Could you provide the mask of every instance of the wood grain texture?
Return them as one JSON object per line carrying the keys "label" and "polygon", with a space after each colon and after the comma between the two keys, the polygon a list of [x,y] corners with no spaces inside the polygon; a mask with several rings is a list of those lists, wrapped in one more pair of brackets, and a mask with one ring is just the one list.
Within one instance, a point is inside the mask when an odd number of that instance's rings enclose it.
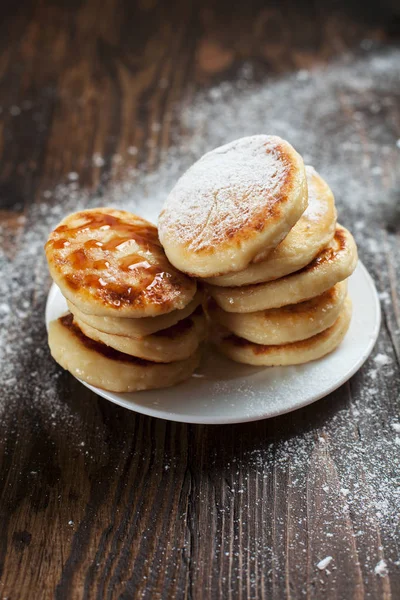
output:
{"label": "wood grain texture", "polygon": [[[363,228],[355,231],[364,259],[380,290],[387,294],[382,329],[376,351],[390,358],[391,368],[376,368],[373,357],[345,386],[313,406],[269,421],[230,426],[193,426],[146,418],[109,404],[57,369],[47,352],[42,316],[48,283],[43,256],[28,269],[15,273],[31,312],[20,327],[28,348],[12,367],[23,386],[16,403],[2,389],[0,429],[0,597],[10,599],[212,599],[396,599],[400,597],[399,536],[400,496],[394,492],[399,489],[400,450],[392,424],[400,418],[400,311],[399,178],[395,141],[400,138],[400,81],[385,92],[376,87],[362,95],[337,88],[341,110],[325,126],[312,120],[314,107],[310,107],[310,132],[317,136],[347,129],[361,140],[362,151],[353,157],[354,178],[363,181],[370,197],[381,194],[388,200],[363,216],[346,196],[337,199],[347,226],[362,220]],[[400,13],[396,3],[319,2],[199,2],[148,0],[69,0],[2,2],[0,25],[0,221],[4,228],[2,251],[11,263],[45,210],[51,211],[60,200],[49,192],[76,171],[80,187],[105,198],[127,168],[156,174],[163,156],[190,137],[182,115],[197,96],[221,82],[234,81],[245,65],[251,65],[251,83],[262,85],[271,78],[319,67],[327,73],[339,59],[358,78],[354,53],[366,39],[389,76],[393,63],[386,57],[398,44]],[[316,565],[327,556],[333,556],[328,570],[319,570]],[[388,573],[375,574],[375,566],[384,559]],[[328,156],[344,163],[339,147]],[[372,165],[380,165],[375,180],[370,173]],[[385,143],[393,148],[386,156],[381,150]],[[379,113],[368,108],[379,102]],[[66,206],[74,202],[69,190]],[[123,166],[114,157],[124,156]]]}

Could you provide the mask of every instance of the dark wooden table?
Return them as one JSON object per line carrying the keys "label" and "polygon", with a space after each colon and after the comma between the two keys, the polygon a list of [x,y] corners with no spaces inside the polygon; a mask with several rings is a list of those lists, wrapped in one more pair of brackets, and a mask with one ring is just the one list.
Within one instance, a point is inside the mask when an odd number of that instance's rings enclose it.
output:
{"label": "dark wooden table", "polygon": [[[0,9],[0,209],[2,261],[0,312],[0,432],[0,597],[4,599],[154,598],[385,599],[400,599],[399,527],[400,501],[399,349],[400,229],[400,12],[395,2],[251,2],[82,0],[4,1]],[[382,294],[383,326],[373,355],[351,381],[322,401],[294,413],[267,421],[233,426],[191,426],[149,418],[123,410],[94,395],[54,364],[47,350],[43,311],[50,283],[42,249],[47,233],[66,212],[95,204],[125,206],[151,217],[178,175],[205,150],[246,133],[273,132],[288,138],[327,178],[335,193],[341,221],[353,230],[363,259]],[[333,557],[326,569],[316,567],[327,556]]]}

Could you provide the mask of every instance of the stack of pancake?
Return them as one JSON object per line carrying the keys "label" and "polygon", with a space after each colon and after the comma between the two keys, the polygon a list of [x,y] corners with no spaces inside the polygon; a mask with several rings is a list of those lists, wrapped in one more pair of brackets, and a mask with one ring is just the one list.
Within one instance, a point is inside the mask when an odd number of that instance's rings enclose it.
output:
{"label": "stack of pancake", "polygon": [[206,282],[209,295],[207,311],[213,324],[214,341],[222,353],[239,362],[272,366],[304,363],[324,356],[338,346],[348,329],[351,317],[351,303],[347,295],[347,279],[356,267],[357,249],[351,234],[336,222],[336,212],[333,195],[328,185],[312,167],[305,167],[302,158],[286,141],[274,136],[259,135],[240,139],[206,154],[181,177],[167,199],[159,219],[159,235],[167,256],[173,265],[182,271]]}
{"label": "stack of pancake", "polygon": [[336,222],[334,198],[328,185],[312,167],[305,167],[302,158],[289,143],[275,136],[258,135],[237,140],[205,155],[184,174],[170,193],[160,215],[159,231],[150,223],[128,212],[105,208],[82,211],[68,216],[50,235],[45,249],[50,273],[67,301],[69,312],[49,325],[49,344],[53,356],[59,364],[83,381],[110,391],[124,392],[170,386],[189,377],[199,363],[199,346],[206,335],[207,325],[203,309],[203,296],[196,286],[198,281],[203,282],[208,292],[207,313],[212,324],[213,340],[222,353],[239,362],[267,366],[297,364],[320,358],[337,347],[348,330],[351,317],[351,303],[347,295],[347,280],[357,264],[357,249],[351,234]]}
{"label": "stack of pancake", "polygon": [[197,366],[199,359],[199,344],[205,338],[206,324],[202,306],[202,295],[197,289],[196,281],[187,277],[170,264],[159,242],[156,226],[128,212],[104,208],[78,212],[67,217],[50,235],[45,248],[51,276],[67,300],[69,312],[49,325],[49,343],[52,355],[59,364],[83,381],[110,391],[125,392],[170,386],[189,377]]}

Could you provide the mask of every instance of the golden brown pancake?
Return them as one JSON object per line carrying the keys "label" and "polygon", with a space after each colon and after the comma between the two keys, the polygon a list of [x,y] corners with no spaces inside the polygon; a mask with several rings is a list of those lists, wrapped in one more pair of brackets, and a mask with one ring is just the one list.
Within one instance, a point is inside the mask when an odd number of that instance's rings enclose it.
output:
{"label": "golden brown pancake", "polygon": [[159,233],[161,242],[169,259],[174,266],[184,272],[197,277],[211,277],[244,269],[260,252],[265,253],[276,247],[288,233],[307,207],[307,186],[303,160],[289,143],[276,136],[258,135],[239,139],[205,154],[179,180],[168,197],[159,218]]}
{"label": "golden brown pancake", "polygon": [[155,317],[131,318],[105,317],[100,317],[82,312],[71,302],[67,301],[68,307],[71,313],[81,322],[101,332],[116,335],[138,338],[149,336],[157,332],[171,327],[190,316],[201,303],[203,299],[203,295],[202,291],[198,290],[194,297],[185,308]]}
{"label": "golden brown pancake", "polygon": [[301,270],[282,278],[273,281],[240,287],[230,287],[208,286],[208,291],[222,309],[228,312],[249,313],[299,303],[319,295],[351,275],[357,265],[357,249],[353,238],[349,231],[338,224],[332,241],[311,263]]}
{"label": "golden brown pancake", "polygon": [[349,327],[352,313],[351,302],[348,297],[339,316],[332,326],[318,334],[305,340],[279,345],[263,345],[253,343],[228,332],[222,334],[216,337],[215,342],[219,350],[225,355],[237,362],[258,366],[281,366],[301,364],[321,358],[334,350],[342,341]]}
{"label": "golden brown pancake", "polygon": [[276,345],[290,343],[311,337],[332,326],[341,312],[347,292],[347,280],[337,284],[319,296],[297,304],[292,304],[278,308],[250,313],[229,313],[221,309],[212,299],[209,303],[208,312],[213,322],[217,323],[236,335],[257,344]]}
{"label": "golden brown pancake", "polygon": [[186,360],[169,363],[156,363],[127,355],[88,338],[82,332],[73,322],[73,317],[70,313],[49,324],[49,344],[52,356],[61,366],[79,379],[99,388],[115,392],[130,392],[142,390],[169,387],[189,378],[198,364],[200,357],[200,351],[196,352]]}
{"label": "golden brown pancake", "polygon": [[156,226],[128,212],[107,208],[79,211],[66,217],[50,235],[45,247],[46,255],[51,275],[65,297],[82,311],[96,316],[125,317],[134,318],[156,316],[182,309],[192,300],[196,291],[196,283],[175,269],[168,261],[158,239]]}
{"label": "golden brown pancake", "polygon": [[110,334],[99,331],[74,317],[74,322],[85,335],[95,341],[100,342],[123,353],[155,362],[167,363],[186,359],[197,350],[200,342],[204,340],[206,332],[206,321],[202,308],[198,307],[192,315],[169,328],[141,338]]}
{"label": "golden brown pancake", "polygon": [[[226,287],[233,286],[241,286],[278,279],[301,269],[311,262],[329,243],[333,238],[336,227],[336,212],[333,194],[328,185],[312,166],[306,166],[308,189],[308,207],[298,221],[280,244],[261,262],[252,262],[244,270],[217,277],[205,279],[212,284]],[[259,261],[262,254],[255,259]]]}

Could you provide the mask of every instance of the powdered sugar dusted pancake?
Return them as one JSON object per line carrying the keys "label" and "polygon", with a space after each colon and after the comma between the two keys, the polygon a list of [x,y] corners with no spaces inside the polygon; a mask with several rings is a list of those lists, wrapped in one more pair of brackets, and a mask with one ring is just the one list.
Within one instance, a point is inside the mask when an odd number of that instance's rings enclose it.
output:
{"label": "powdered sugar dusted pancake", "polygon": [[306,166],[308,190],[308,207],[298,221],[280,244],[261,262],[252,262],[244,270],[205,280],[212,284],[222,286],[239,286],[274,280],[301,269],[311,262],[315,257],[333,238],[336,227],[336,212],[333,195],[328,185],[312,166]]}
{"label": "powdered sugar dusted pancake", "polygon": [[159,235],[168,258],[175,267],[188,274],[200,277],[210,277],[244,269],[260,252],[266,253],[276,247],[288,233],[307,207],[307,187],[303,160],[289,143],[276,136],[259,135],[240,139],[207,153],[180,178],[167,199],[159,218]]}
{"label": "powdered sugar dusted pancake", "polygon": [[336,349],[343,339],[348,330],[350,324],[352,311],[350,298],[347,298],[339,316],[333,325],[315,336],[297,342],[278,345],[261,345],[248,341],[229,333],[222,333],[216,340],[216,345],[223,354],[238,362],[259,366],[280,366],[301,364],[319,359]]}
{"label": "powdered sugar dusted pancake", "polygon": [[149,389],[168,387],[189,378],[198,364],[200,357],[199,350],[187,359],[171,363],[156,363],[124,354],[86,337],[82,332],[73,322],[72,314],[68,314],[49,324],[49,344],[52,356],[61,366],[79,379],[94,386],[107,390],[117,392],[130,392]]}
{"label": "powdered sugar dusted pancake", "polygon": [[298,303],[321,294],[339,282],[349,277],[355,269],[357,262],[357,250],[355,242],[348,230],[337,224],[335,236],[328,246],[308,265],[299,271],[273,281],[240,287],[230,287],[208,286],[208,290],[219,306],[228,312],[242,312],[249,313]]}
{"label": "powdered sugar dusted pancake", "polygon": [[160,315],[184,308],[192,299],[196,291],[196,283],[178,271],[169,263],[159,241],[156,227],[143,219],[130,213],[109,208],[100,208],[78,212],[66,217],[50,235],[45,247],[50,272],[53,279],[60,288],[64,296],[82,311],[98,316],[109,316],[137,318]]}
{"label": "powdered sugar dusted pancake", "polygon": [[208,312],[213,322],[217,323],[236,335],[257,344],[276,345],[290,343],[311,337],[332,326],[341,312],[347,291],[347,281],[342,281],[319,296],[297,304],[292,304],[279,308],[251,313],[229,313],[221,309],[212,299],[209,303]]}

